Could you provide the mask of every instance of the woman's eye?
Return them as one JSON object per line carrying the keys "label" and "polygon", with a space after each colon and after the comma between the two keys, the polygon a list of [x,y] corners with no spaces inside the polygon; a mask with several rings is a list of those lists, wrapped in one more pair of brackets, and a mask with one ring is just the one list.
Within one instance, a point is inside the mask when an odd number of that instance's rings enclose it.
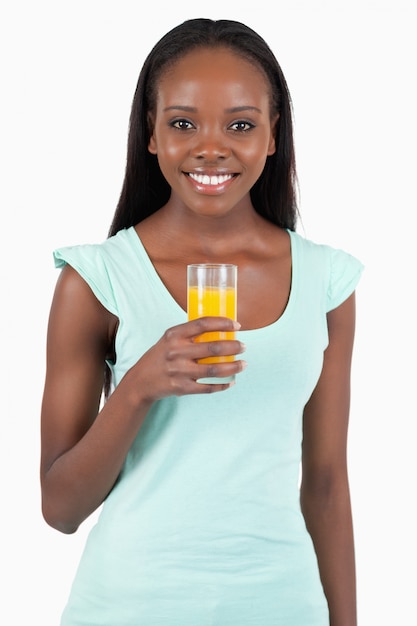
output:
{"label": "woman's eye", "polygon": [[238,121],[233,123],[230,127],[232,130],[240,132],[245,132],[250,130],[254,128],[254,124],[251,123],[246,121]]}
{"label": "woman's eye", "polygon": [[187,120],[183,119],[178,119],[171,122],[171,126],[177,129],[182,130],[188,130],[193,128],[193,124]]}

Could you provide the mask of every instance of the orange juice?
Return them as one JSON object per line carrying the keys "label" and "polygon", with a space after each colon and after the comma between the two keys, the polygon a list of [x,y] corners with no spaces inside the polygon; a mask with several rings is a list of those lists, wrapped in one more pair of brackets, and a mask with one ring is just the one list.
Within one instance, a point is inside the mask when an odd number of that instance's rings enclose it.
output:
{"label": "orange juice", "polygon": [[[218,316],[227,317],[236,320],[236,290],[231,287],[224,287],[205,286],[201,287],[193,286],[189,286],[188,291],[188,319],[191,320],[205,316]],[[204,333],[196,338],[196,341],[203,342],[230,339],[235,339],[235,332],[216,332]],[[225,362],[234,360],[234,356],[221,356],[217,357],[209,357],[198,360],[202,363],[214,363]]]}

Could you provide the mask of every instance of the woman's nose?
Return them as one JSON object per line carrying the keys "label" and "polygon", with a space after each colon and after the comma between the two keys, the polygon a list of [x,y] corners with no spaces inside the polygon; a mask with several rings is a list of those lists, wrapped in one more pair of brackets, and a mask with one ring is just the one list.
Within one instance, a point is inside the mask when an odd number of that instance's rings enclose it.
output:
{"label": "woman's nose", "polygon": [[193,157],[208,160],[215,160],[221,158],[227,158],[231,153],[231,149],[227,141],[227,138],[222,133],[210,132],[203,133],[198,136],[191,152]]}

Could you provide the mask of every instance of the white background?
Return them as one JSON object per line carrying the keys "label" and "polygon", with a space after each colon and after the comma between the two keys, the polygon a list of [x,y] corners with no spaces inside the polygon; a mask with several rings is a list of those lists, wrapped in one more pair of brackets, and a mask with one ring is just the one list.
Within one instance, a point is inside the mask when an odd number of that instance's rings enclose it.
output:
{"label": "white background", "polygon": [[62,245],[105,240],[122,183],[129,111],[139,70],[149,49],[170,28],[191,17],[232,18],[248,23],[269,42],[285,72],[293,99],[303,222],[298,231],[312,239],[346,249],[363,260],[366,269],[357,292],[358,311],[349,453],[357,551],[360,626],[417,624],[415,601],[416,528],[414,442],[416,370],[414,213],[416,209],[416,167],[415,22],[411,0],[333,0],[259,0],[247,4],[233,0],[212,0],[206,8],[188,0],[177,3],[91,0],[4,2],[0,13],[1,110],[0,122],[1,178],[1,419],[0,460],[1,466],[0,569],[2,583],[0,623],[15,626],[30,624],[57,626],[91,520],[70,537],[48,528],[41,518],[38,478],[40,404],[43,384],[46,323],[57,272],[52,266],[52,249]]}

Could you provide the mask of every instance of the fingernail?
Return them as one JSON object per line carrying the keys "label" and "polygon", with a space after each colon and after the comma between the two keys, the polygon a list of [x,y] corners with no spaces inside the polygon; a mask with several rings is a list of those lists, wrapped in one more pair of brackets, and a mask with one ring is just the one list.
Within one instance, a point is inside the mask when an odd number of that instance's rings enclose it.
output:
{"label": "fingernail", "polygon": [[242,352],[246,350],[246,344],[245,344],[241,342],[240,343]]}
{"label": "fingernail", "polygon": [[241,324],[239,322],[235,321],[233,321],[233,327],[235,330],[239,330],[241,328]]}
{"label": "fingernail", "polygon": [[242,360],[240,360],[241,366],[241,371],[242,371],[247,368],[247,364],[248,365],[246,361]]}

